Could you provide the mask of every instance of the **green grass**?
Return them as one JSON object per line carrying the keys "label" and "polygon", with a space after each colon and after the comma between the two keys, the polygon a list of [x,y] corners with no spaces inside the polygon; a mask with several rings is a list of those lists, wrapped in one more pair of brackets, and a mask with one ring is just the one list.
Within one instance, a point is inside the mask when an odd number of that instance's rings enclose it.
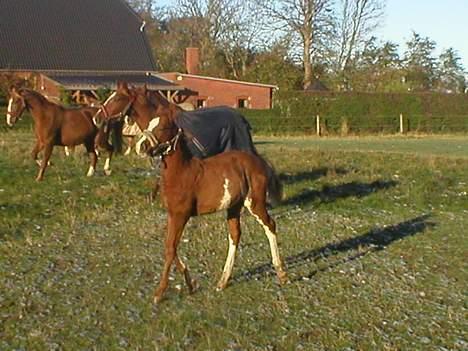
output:
{"label": "green grass", "polygon": [[[26,122],[20,129],[0,131],[0,349],[51,350],[367,350],[463,350],[468,348],[466,317],[468,198],[468,160],[460,154],[452,154],[445,138],[415,139],[261,139],[258,147],[274,163],[284,182],[285,199],[282,205],[271,211],[278,224],[280,249],[292,282],[280,289],[270,265],[268,241],[256,221],[246,214],[243,218],[241,247],[235,264],[233,281],[225,291],[217,293],[214,287],[221,273],[227,251],[227,231],[223,213],[191,219],[186,229],[179,251],[201,286],[194,294],[188,295],[181,276],[175,272],[165,299],[157,308],[150,303],[163,263],[163,245],[166,213],[158,202],[150,206],[144,201],[153,179],[147,161],[136,157],[116,157],[111,177],[102,175],[102,160],[98,176],[86,178],[87,160],[81,148],[70,158],[64,157],[62,148],[56,148],[43,182],[35,183],[36,167],[29,158],[32,141],[30,128]],[[390,141],[401,148],[390,149],[384,144]],[[466,150],[465,139],[456,139],[459,144]],[[437,145],[449,153],[434,151]]]}

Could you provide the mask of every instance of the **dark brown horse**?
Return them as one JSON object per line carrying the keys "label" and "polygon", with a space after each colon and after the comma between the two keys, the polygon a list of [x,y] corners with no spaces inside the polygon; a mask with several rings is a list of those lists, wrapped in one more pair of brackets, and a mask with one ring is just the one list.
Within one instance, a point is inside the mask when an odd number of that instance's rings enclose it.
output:
{"label": "dark brown horse", "polygon": [[[240,239],[240,216],[242,208],[246,207],[263,228],[269,241],[273,263],[280,283],[284,283],[288,280],[279,253],[277,243],[275,222],[268,214],[266,204],[267,190],[278,202],[281,197],[281,189],[279,181],[275,174],[275,182],[269,182],[265,162],[258,156],[243,151],[231,151],[201,160],[192,156],[187,147],[186,140],[182,130],[178,128],[170,114],[165,113],[153,120],[152,137],[149,138],[151,145],[149,152],[152,156],[162,156],[162,196],[163,202],[168,211],[167,232],[165,243],[165,261],[159,286],[155,292],[154,303],[160,301],[167,287],[170,268],[174,260],[179,271],[184,275],[189,291],[193,290],[194,282],[191,278],[187,267],[177,254],[177,247],[180,241],[184,227],[190,217],[226,210],[229,233],[229,249],[222,275],[217,285],[218,290],[225,289],[232,272],[236,252]],[[268,184],[276,184],[273,188]]]}
{"label": "dark brown horse", "polygon": [[[38,181],[42,180],[54,146],[56,145],[65,146],[72,146],[84,144],[90,157],[90,164],[87,175],[92,177],[96,168],[97,156],[95,150],[95,142],[109,153],[108,157],[105,162],[104,171],[107,176],[111,173],[110,162],[113,152],[113,148],[107,141],[106,136],[101,134],[108,131],[104,129],[99,130],[93,120],[93,116],[97,112],[97,108],[90,107],[74,108],[66,108],[49,101],[39,93],[33,90],[23,88],[19,89],[12,87],[10,90],[10,95],[7,113],[7,124],[12,127],[25,110],[29,110],[34,120],[34,129],[36,137],[36,143],[32,151],[32,158],[39,164],[40,169],[36,179]],[[43,157],[42,162],[38,162],[38,153],[43,150]]]}

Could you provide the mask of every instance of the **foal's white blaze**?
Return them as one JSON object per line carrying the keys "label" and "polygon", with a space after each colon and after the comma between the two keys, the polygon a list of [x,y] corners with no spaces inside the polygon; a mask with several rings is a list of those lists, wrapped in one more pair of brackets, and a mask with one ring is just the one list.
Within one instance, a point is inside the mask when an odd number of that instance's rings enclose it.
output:
{"label": "foal's white blaze", "polygon": [[226,209],[228,208],[231,202],[232,197],[229,191],[229,183],[230,183],[229,179],[225,178],[224,185],[223,184],[224,190],[223,196],[220,202],[220,204],[218,208],[219,210]]}
{"label": "foal's white blaze", "polygon": [[88,172],[87,171],[87,176],[90,177],[94,175],[95,171],[94,167],[92,166],[90,166]]}
{"label": "foal's white blaze", "polygon": [[151,132],[158,126],[160,121],[160,117],[155,117],[157,118],[153,118],[149,123],[149,126],[148,126],[147,130]]}
{"label": "foal's white blaze", "polygon": [[229,240],[229,246],[228,253],[222,275],[218,285],[217,290],[218,291],[222,290],[222,289],[227,282],[232,273],[237,246],[234,242],[231,237],[231,235],[228,236]]}
{"label": "foal's white blaze", "polygon": [[246,198],[244,202],[244,205],[254,217],[262,226],[269,241],[271,251],[272,259],[273,264],[275,268],[281,268],[282,266],[277,243],[276,234],[271,232],[269,228],[252,210],[252,199]]}
{"label": "foal's white blaze", "polygon": [[7,116],[7,123],[10,127],[11,126],[13,125],[11,121],[11,119],[12,115],[11,115],[13,103],[13,98],[10,98],[8,104],[7,113],[6,118]]}
{"label": "foal's white blaze", "polygon": [[106,100],[103,104],[105,106],[107,106],[108,102],[117,95],[117,92],[113,92]]}

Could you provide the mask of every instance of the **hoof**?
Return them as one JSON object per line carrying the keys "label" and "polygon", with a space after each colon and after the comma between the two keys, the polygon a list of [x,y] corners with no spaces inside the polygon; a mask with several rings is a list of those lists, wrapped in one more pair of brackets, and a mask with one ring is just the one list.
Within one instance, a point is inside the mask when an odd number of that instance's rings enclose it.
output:
{"label": "hoof", "polygon": [[161,302],[162,298],[162,296],[156,295],[155,295],[153,299],[153,304],[157,305],[158,304]]}
{"label": "hoof", "polygon": [[218,282],[216,289],[217,292],[221,292],[222,291],[227,287],[228,283],[226,282],[224,282],[224,283],[220,281],[221,282]]}
{"label": "hoof", "polygon": [[282,271],[278,272],[277,274],[280,285],[284,285],[288,283],[289,281],[288,277],[286,272]]}
{"label": "hoof", "polygon": [[189,294],[193,294],[197,289],[198,291],[199,286],[196,280],[194,279],[192,279],[190,285],[189,287],[188,285]]}
{"label": "hoof", "polygon": [[112,170],[108,169],[109,170],[104,170],[104,173],[106,176],[110,176],[112,174]]}

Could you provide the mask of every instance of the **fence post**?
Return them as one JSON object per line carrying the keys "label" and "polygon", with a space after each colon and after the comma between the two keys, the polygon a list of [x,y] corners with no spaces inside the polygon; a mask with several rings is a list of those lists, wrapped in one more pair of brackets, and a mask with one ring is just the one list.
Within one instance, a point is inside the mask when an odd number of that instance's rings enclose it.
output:
{"label": "fence post", "polygon": [[404,134],[404,130],[403,115],[404,114],[400,113],[400,119],[399,117],[400,127],[400,134]]}
{"label": "fence post", "polygon": [[316,117],[316,135],[320,137],[321,135],[320,121],[320,117],[318,114]]}

